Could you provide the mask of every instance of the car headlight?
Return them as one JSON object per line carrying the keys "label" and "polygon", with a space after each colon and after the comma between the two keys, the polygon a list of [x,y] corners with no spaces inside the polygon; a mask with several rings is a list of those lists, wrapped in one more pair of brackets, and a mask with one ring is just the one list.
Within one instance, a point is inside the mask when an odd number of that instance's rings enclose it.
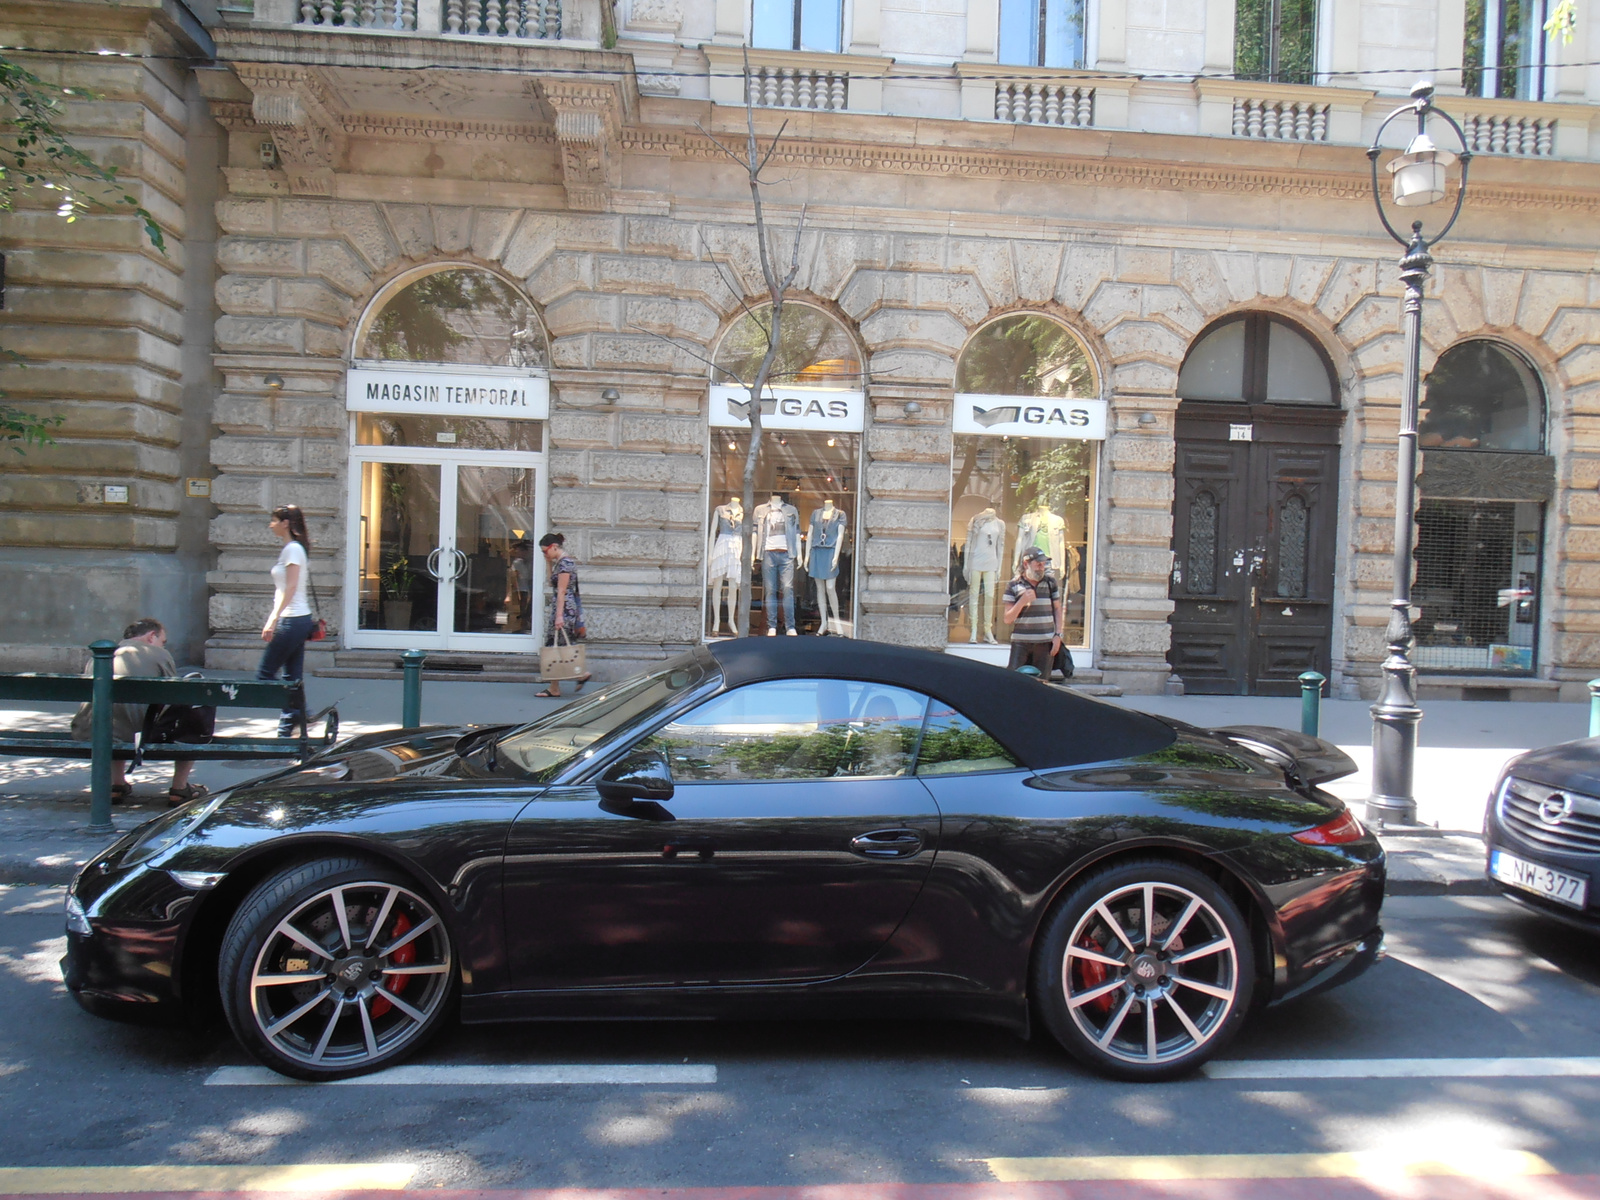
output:
{"label": "car headlight", "polygon": [[221,805],[228,792],[218,794],[198,810],[186,805],[157,818],[141,828],[123,856],[122,865],[131,866],[146,862],[176,845],[190,834]]}
{"label": "car headlight", "polygon": [[68,932],[84,935],[92,933],[85,910],[81,903],[74,895],[68,894],[65,901],[66,927]]}

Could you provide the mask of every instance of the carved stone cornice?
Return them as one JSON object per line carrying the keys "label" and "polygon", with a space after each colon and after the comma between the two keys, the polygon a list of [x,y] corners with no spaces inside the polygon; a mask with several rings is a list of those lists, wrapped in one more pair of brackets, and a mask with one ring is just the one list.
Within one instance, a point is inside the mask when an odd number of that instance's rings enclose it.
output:
{"label": "carved stone cornice", "polygon": [[371,114],[359,114],[343,118],[342,127],[347,136],[433,142],[453,141],[490,143],[549,144],[557,141],[554,129],[547,124],[463,120],[440,117],[420,117]]}
{"label": "carved stone cornice", "polygon": [[560,145],[563,175],[569,208],[582,211],[603,211],[608,207],[609,193],[617,181],[615,148],[620,146],[624,115],[622,94],[612,82],[563,79],[535,79],[525,84],[532,96],[544,102],[555,115],[555,137]]}
{"label": "carved stone cornice", "polygon": [[233,70],[252,93],[251,118],[254,124],[270,133],[294,195],[332,196],[334,189],[334,173],[344,160],[348,137],[337,104],[317,70],[285,64],[236,63]]}

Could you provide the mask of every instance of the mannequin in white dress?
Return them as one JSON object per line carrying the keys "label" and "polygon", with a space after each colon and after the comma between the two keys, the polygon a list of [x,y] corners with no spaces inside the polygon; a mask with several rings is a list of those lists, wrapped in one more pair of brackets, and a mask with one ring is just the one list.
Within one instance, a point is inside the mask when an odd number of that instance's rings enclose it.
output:
{"label": "mannequin in white dress", "polygon": [[969,522],[964,550],[963,569],[968,582],[968,602],[971,624],[969,642],[976,643],[981,638],[986,643],[995,644],[993,632],[999,591],[1003,588],[1000,573],[1003,562],[1003,550],[1006,534],[1006,525],[991,504],[974,516]]}
{"label": "mannequin in white dress", "polygon": [[710,592],[709,615],[709,633],[715,636],[721,629],[721,597],[726,584],[728,626],[736,632],[741,572],[741,531],[744,518],[741,499],[735,496],[714,510],[711,516],[707,547],[708,585]]}

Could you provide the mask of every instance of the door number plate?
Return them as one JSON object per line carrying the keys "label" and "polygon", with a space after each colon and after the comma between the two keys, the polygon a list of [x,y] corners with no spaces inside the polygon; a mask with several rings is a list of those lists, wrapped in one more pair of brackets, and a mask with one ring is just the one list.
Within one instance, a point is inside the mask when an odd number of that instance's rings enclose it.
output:
{"label": "door number plate", "polygon": [[1253,423],[1238,424],[1237,423],[1229,425],[1229,441],[1253,442]]}

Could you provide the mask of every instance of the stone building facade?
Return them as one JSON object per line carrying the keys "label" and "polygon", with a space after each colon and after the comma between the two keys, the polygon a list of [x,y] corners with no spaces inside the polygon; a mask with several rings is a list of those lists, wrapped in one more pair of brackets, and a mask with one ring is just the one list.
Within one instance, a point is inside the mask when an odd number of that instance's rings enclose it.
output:
{"label": "stone building facade", "polygon": [[[1228,79],[1238,39],[1232,3],[1210,0],[1163,24],[1133,0],[1090,3],[1084,69],[996,63],[996,6],[984,0],[861,3],[842,9],[840,53],[745,48],[751,12],[733,1],[625,0],[614,9],[566,0],[555,39],[507,0],[309,4],[256,0],[253,11],[206,12],[169,0],[0,5],[11,43],[58,50],[34,67],[95,85],[104,98],[72,110],[82,137],[132,178],[169,233],[167,256],[142,243],[132,216],[109,213],[65,226],[38,209],[5,216],[6,297],[0,334],[31,366],[3,373],[12,399],[67,416],[55,446],[8,465],[0,479],[0,577],[17,602],[0,637],[12,662],[67,662],[82,642],[147,609],[171,614],[191,657],[219,667],[253,666],[270,594],[267,508],[297,502],[310,515],[322,609],[335,630],[321,664],[380,668],[411,631],[373,629],[362,659],[365,433],[351,403],[350,374],[393,296],[442,269],[483,272],[526,300],[548,345],[523,371],[549,385],[537,450],[524,450],[530,522],[515,540],[560,529],[581,566],[592,660],[610,675],[699,641],[706,630],[707,524],[724,439],[709,421],[711,361],[763,289],[746,179],[717,144],[778,137],[766,212],[784,252],[803,213],[794,300],[832,320],[854,346],[863,405],[851,519],[853,635],[932,648],[953,643],[966,521],[952,490],[964,403],[963,354],[1002,317],[1040,315],[1072,333],[1104,415],[1082,499],[1079,672],[1131,692],[1169,691],[1188,679],[1171,650],[1184,565],[1207,518],[1183,489],[1183,430],[1235,397],[1183,391],[1179,376],[1206,335],[1259,323],[1306,343],[1330,372],[1329,475],[1315,495],[1329,562],[1282,604],[1324,595],[1327,633],[1308,658],[1343,696],[1374,694],[1389,606],[1393,487],[1403,360],[1396,250],[1377,226],[1363,144],[1412,81],[1391,47],[1411,36],[1479,151],[1461,224],[1440,249],[1424,312],[1424,374],[1455,346],[1492,342],[1530,370],[1536,442],[1494,453],[1493,438],[1440,435],[1425,463],[1423,495],[1503,530],[1472,582],[1435,586],[1440,654],[1423,679],[1437,694],[1577,697],[1600,666],[1600,294],[1600,145],[1591,123],[1600,89],[1586,46],[1555,43],[1539,99],[1462,95],[1461,9],[1442,0],[1325,5],[1314,85]],[[1507,572],[1497,633],[1471,634],[1448,606]],[[1232,427],[1286,428],[1285,448],[1303,441],[1295,397],[1260,393]],[[1217,570],[1262,551],[1282,568],[1290,549],[1222,538]],[[510,658],[482,639],[459,651],[438,647],[504,669]],[[1271,690],[1269,672],[1211,690]],[[1286,537],[1269,504],[1262,538]],[[1299,487],[1292,465],[1267,481]],[[1245,649],[1266,635],[1239,624]],[[128,58],[89,55],[110,42]]]}

